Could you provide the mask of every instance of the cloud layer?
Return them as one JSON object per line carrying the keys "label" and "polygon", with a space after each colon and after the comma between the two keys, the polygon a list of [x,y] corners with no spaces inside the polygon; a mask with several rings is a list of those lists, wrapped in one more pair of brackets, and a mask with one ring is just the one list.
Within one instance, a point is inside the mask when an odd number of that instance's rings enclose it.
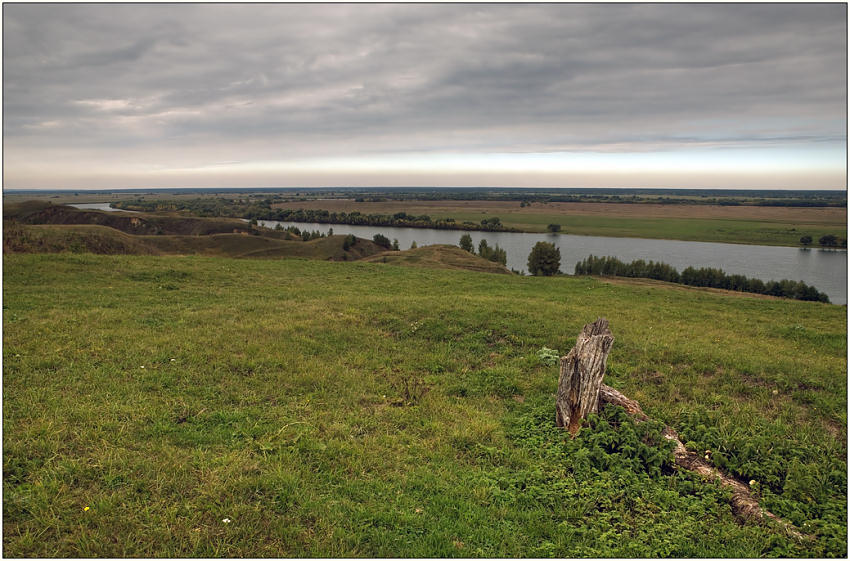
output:
{"label": "cloud layer", "polygon": [[[732,154],[722,173],[736,174],[735,165],[751,150],[764,155],[765,173],[831,174],[832,188],[843,187],[846,143],[846,4],[651,4],[543,5],[279,4],[9,5],[4,6],[4,178],[8,187],[81,187],[85,181],[102,186],[240,183],[246,186],[300,184],[379,184],[389,175],[413,185],[458,174],[444,162],[469,155],[472,162],[501,153],[517,165],[516,172],[535,171],[533,159],[514,155],[564,154],[562,167],[549,170],[563,182],[583,174],[604,174],[605,162],[619,162],[618,155],[689,153],[697,164],[705,155]],[[592,169],[576,166],[576,154],[603,154]],[[399,166],[413,155],[418,162],[407,180]],[[652,173],[677,175],[657,158]],[[475,184],[475,166],[465,166],[461,175]]]}

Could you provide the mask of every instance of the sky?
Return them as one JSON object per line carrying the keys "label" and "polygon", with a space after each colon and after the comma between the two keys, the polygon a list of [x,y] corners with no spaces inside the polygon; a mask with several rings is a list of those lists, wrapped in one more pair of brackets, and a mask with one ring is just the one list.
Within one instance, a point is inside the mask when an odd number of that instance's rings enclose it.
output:
{"label": "sky", "polygon": [[847,4],[3,4],[3,176],[5,189],[82,189],[192,187],[453,186],[846,189],[847,176]]}

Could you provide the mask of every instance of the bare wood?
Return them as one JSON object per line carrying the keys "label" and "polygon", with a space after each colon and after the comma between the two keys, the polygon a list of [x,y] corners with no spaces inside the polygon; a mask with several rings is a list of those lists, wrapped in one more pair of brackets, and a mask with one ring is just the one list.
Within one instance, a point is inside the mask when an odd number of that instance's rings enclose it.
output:
{"label": "bare wood", "polygon": [[[752,496],[749,486],[733,477],[723,473],[711,465],[698,454],[692,451],[687,450],[672,428],[666,425],[661,435],[665,438],[674,442],[674,459],[675,463],[685,469],[696,473],[710,480],[718,480],[723,486],[730,487],[732,491],[730,502],[733,513],[740,519],[758,521],[768,518],[778,522],[789,534],[802,539],[811,539],[811,537],[801,533],[795,527],[759,505],[758,501]],[[606,404],[621,405],[638,423],[650,419],[643,411],[637,401],[628,398],[618,391],[602,383],[599,393],[599,406]]]}
{"label": "bare wood", "polygon": [[560,427],[566,427],[574,437],[580,428],[582,420],[589,414],[598,411],[599,391],[605,371],[608,356],[614,339],[606,319],[598,318],[595,322],[585,325],[578,337],[575,347],[565,356],[561,358],[558,388],[556,403],[556,424]]}
{"label": "bare wood", "polygon": [[606,404],[618,405],[624,408],[626,412],[638,421],[647,421],[649,418],[642,410],[638,402],[628,398],[618,391],[604,384],[600,385],[599,400],[599,406]]}

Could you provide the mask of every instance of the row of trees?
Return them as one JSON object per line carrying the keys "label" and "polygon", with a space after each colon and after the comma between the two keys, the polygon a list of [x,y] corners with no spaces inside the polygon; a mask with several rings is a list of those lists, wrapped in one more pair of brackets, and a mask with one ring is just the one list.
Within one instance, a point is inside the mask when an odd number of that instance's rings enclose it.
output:
{"label": "row of trees", "polygon": [[208,217],[236,217],[251,220],[272,220],[298,222],[314,222],[326,224],[340,224],[378,226],[447,229],[451,230],[516,231],[503,225],[498,217],[489,217],[477,223],[469,221],[457,222],[453,218],[435,219],[427,215],[416,215],[400,212],[391,215],[375,214],[363,214],[359,211],[345,212],[332,212],[320,209],[294,209],[272,208],[270,199],[250,199],[200,198],[180,201],[148,200],[138,199],[113,203],[114,208],[149,212],[162,211],[189,212],[194,215]]}
{"label": "row of trees", "polygon": [[591,275],[647,278],[700,287],[709,287],[811,301],[829,302],[828,296],[803,282],[784,279],[780,281],[770,281],[766,283],[759,279],[746,277],[738,274],[730,275],[717,268],[700,268],[688,267],[680,273],[673,267],[664,263],[640,260],[627,263],[613,257],[598,257],[590,256],[575,265],[575,275]]}
{"label": "row of trees", "polygon": [[[277,231],[285,231],[301,238],[302,241],[309,241],[313,239],[317,239],[326,237],[326,234],[316,230],[312,231],[305,230],[301,230],[295,226],[289,226],[284,228],[281,224],[277,224],[274,229]],[[256,221],[252,220],[250,225],[255,226],[257,225]],[[332,236],[332,229],[328,234]]]}

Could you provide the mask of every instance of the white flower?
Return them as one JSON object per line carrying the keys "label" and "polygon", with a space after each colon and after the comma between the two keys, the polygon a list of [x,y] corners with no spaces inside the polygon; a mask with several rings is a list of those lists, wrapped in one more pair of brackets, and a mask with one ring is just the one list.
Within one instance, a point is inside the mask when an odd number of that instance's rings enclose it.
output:
{"label": "white flower", "polygon": [[225,518],[221,520],[224,524],[228,524],[232,521],[228,518]]}
{"label": "white flower", "polygon": [[143,365],[140,366],[141,369],[145,369],[145,366]]}
{"label": "white flower", "polygon": [[176,360],[175,358],[171,358],[170,360],[171,362],[175,362]]}
{"label": "white flower", "polygon": [[750,480],[749,483],[750,486],[754,486],[756,483],[756,481],[754,480]]}

